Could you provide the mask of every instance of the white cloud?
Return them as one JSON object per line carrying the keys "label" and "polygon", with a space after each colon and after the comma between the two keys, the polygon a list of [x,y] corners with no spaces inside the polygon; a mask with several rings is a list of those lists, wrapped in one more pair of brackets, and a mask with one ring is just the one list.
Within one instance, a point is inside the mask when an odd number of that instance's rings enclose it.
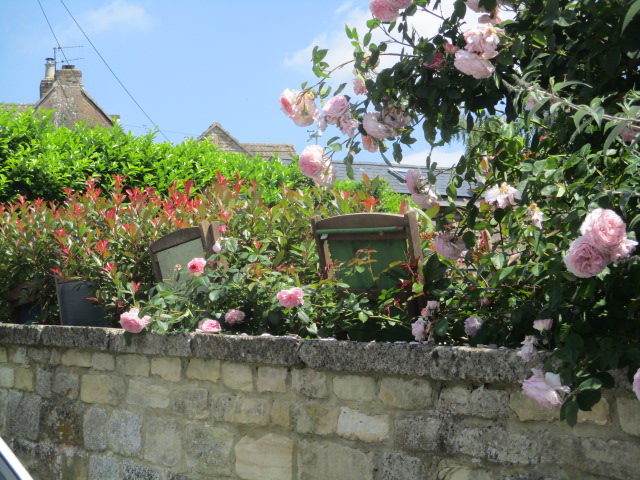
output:
{"label": "white cloud", "polygon": [[[443,149],[435,149],[431,156],[432,163],[437,162],[438,167],[450,167],[456,164],[464,153],[464,149],[452,151],[446,151]],[[426,160],[429,150],[425,150],[423,151],[404,156],[402,162],[403,166],[413,165],[416,166],[425,167],[426,163]]]}
{"label": "white cloud", "polygon": [[152,18],[142,7],[129,3],[125,0],[115,0],[98,9],[85,12],[79,16],[78,22],[84,30],[95,34],[109,32],[115,30],[148,30],[154,23]]}

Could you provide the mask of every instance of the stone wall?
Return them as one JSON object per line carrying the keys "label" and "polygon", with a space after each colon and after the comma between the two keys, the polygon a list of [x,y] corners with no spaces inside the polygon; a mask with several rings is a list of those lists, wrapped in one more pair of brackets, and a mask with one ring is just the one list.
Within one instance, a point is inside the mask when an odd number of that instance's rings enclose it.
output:
{"label": "stone wall", "polygon": [[558,412],[540,408],[521,394],[520,384],[536,363],[526,364],[515,351],[400,344],[353,343],[189,334],[166,336],[136,336],[129,344],[120,329],[0,325],[0,433],[37,479],[114,479],[187,480],[191,479],[304,480],[355,480],[632,479],[640,476],[640,403],[626,386],[609,392],[591,413],[582,415],[573,429],[558,421]]}

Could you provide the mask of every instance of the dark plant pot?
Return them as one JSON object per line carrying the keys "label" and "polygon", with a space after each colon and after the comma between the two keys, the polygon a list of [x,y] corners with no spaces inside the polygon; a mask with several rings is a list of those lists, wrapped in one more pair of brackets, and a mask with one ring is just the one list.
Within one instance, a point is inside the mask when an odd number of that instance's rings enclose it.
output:
{"label": "dark plant pot", "polygon": [[41,306],[36,300],[35,286],[28,282],[20,285],[11,290],[9,294],[10,318],[13,323],[24,324],[32,324],[39,323],[39,317],[42,312]]}
{"label": "dark plant pot", "polygon": [[67,280],[56,277],[56,287],[61,320],[62,325],[73,326],[106,327],[108,326],[107,316],[104,308],[93,300],[96,295],[96,287],[94,283],[81,280]]}

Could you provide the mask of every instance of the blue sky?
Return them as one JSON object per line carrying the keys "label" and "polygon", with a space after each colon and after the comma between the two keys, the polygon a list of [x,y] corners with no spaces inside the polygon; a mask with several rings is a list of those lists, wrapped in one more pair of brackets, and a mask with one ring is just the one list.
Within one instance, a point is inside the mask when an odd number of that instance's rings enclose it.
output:
{"label": "blue sky", "polygon": [[[310,52],[314,45],[330,49],[330,64],[350,59],[351,52],[343,25],[358,26],[365,32],[364,22],[369,19],[368,0],[307,2],[279,0],[181,0],[63,0],[66,6],[119,79],[152,120],[170,141],[178,143],[188,136],[196,137],[217,121],[241,142],[293,143],[299,154],[308,143],[308,128],[296,127],[280,110],[278,100],[283,88],[299,88],[303,81],[315,82],[310,63]],[[0,102],[33,103],[39,98],[39,84],[44,75],[44,59],[53,55],[53,48],[57,45],[37,0],[0,0]],[[108,113],[120,115],[123,126],[138,135],[154,127],[114,77],[73,21],[60,0],[39,0],[62,47],[83,46],[65,49],[66,57],[82,71],[85,89]],[[442,166],[460,157],[461,145],[439,149],[434,157]],[[426,143],[420,142],[405,153],[410,163],[424,164]],[[378,155],[364,153],[356,159],[363,161],[381,161]],[[351,68],[338,74],[338,81],[351,81]],[[324,141],[340,132],[329,126]],[[425,21],[420,27],[427,31],[434,26]],[[335,159],[344,158],[340,151]]]}

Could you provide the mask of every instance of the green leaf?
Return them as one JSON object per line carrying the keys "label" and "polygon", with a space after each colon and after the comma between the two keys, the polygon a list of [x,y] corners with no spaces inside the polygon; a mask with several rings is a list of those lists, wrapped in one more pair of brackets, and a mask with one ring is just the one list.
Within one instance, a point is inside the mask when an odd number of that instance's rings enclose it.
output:
{"label": "green leaf", "polygon": [[560,419],[565,421],[572,427],[576,425],[577,421],[577,416],[579,408],[577,403],[574,399],[565,400],[561,407],[560,412]]}
{"label": "green leaf", "polygon": [[601,389],[592,389],[578,392],[576,396],[576,402],[581,410],[586,411],[591,411],[592,407],[600,401],[601,397]]}
{"label": "green leaf", "polygon": [[578,386],[577,390],[580,391],[594,390],[598,390],[602,388],[602,382],[600,379],[596,378],[589,378],[588,380],[584,381]]}
{"label": "green leaf", "polygon": [[640,10],[640,0],[636,0],[631,6],[627,12],[624,19],[621,30],[621,34],[623,33],[633,18]]}

